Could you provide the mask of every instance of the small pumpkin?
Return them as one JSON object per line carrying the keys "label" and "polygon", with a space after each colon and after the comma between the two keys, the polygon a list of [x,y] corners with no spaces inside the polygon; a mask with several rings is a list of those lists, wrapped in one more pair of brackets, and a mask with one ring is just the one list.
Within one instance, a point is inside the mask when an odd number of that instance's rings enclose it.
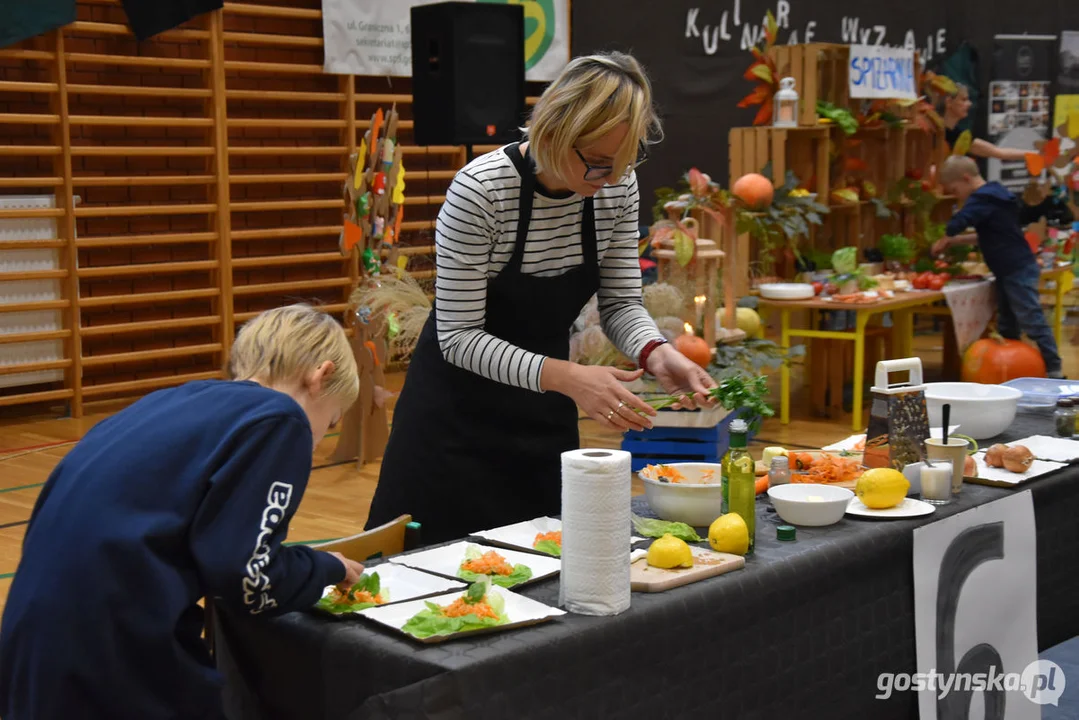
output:
{"label": "small pumpkin", "polygon": [[749,173],[739,178],[732,186],[731,192],[743,202],[749,208],[753,210],[762,210],[768,207],[773,201],[775,188],[772,182],[764,176],[758,173]]}
{"label": "small pumpkin", "polygon": [[975,341],[964,354],[961,371],[961,381],[985,384],[1000,384],[1016,378],[1029,377],[1045,378],[1047,374],[1045,363],[1038,349],[1020,340],[1011,340],[996,335]]}
{"label": "small pumpkin", "polygon": [[711,349],[706,341],[702,338],[693,334],[685,333],[677,337],[674,344],[676,349],[692,361],[703,368],[707,368],[711,362],[712,356]]}

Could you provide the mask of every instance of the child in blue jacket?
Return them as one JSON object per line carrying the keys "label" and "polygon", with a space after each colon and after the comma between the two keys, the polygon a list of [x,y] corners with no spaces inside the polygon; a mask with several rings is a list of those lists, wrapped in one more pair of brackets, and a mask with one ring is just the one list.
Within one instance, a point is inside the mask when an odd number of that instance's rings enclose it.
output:
{"label": "child in blue jacket", "polygon": [[[946,236],[936,243],[932,250],[936,255],[957,244],[972,244],[980,247],[986,264],[995,277],[998,300],[998,331],[1004,338],[1019,339],[1023,331],[1037,344],[1046,366],[1048,378],[1063,378],[1062,363],[1054,336],[1042,310],[1039,292],[1041,269],[1025,238],[1021,223],[1023,206],[1017,197],[998,182],[986,182],[972,158],[953,155],[944,162],[939,176],[945,191],[956,196],[963,205],[946,226]],[[966,234],[967,228],[975,228],[976,234]]]}
{"label": "child in blue jacket", "polygon": [[165,720],[223,719],[220,678],[201,638],[203,615],[198,600],[215,597],[242,612],[266,617],[311,607],[329,584],[354,584],[364,568],[337,554],[282,544],[307,484],[314,447],[358,395],[358,372],[347,338],[336,320],[307,306],[295,305],[264,312],[242,328],[231,351],[229,381],[202,381],[155,392],[95,426],[55,468],[35,504],[0,626],[0,716],[7,720]]}

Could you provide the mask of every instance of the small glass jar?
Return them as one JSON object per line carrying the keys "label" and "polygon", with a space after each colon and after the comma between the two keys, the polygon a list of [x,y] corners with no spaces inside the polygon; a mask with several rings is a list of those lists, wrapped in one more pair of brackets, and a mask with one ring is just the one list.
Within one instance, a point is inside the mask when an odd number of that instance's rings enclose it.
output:
{"label": "small glass jar", "polygon": [[1068,399],[1062,399],[1057,402],[1056,409],[1054,413],[1054,422],[1056,430],[1058,436],[1062,437],[1071,438],[1076,432],[1077,414],[1073,401]]}
{"label": "small glass jar", "polygon": [[791,478],[789,466],[789,460],[787,456],[777,456],[772,459],[769,471],[769,487],[786,484],[790,483]]}

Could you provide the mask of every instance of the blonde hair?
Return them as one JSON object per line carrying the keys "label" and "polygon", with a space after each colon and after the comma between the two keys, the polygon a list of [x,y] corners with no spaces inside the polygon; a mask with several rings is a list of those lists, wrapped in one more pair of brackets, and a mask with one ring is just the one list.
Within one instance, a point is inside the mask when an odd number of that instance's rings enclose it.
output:
{"label": "blonde hair", "polygon": [[535,159],[537,170],[550,172],[563,182],[568,181],[564,173],[566,161],[578,142],[592,143],[625,121],[630,129],[614,157],[612,175],[620,178],[635,159],[641,143],[652,144],[662,139],[662,128],[652,104],[651,86],[643,68],[633,56],[617,52],[574,58],[544,91],[533,109],[527,127],[521,128],[529,141],[529,153]]}
{"label": "blonde hair", "polygon": [[976,162],[971,158],[967,156],[952,155],[948,157],[942,165],[939,175],[940,182],[943,184],[950,184],[961,180],[967,176],[972,178],[976,178],[980,176],[980,171]]}
{"label": "blonde hair", "polygon": [[294,382],[326,361],[333,362],[334,368],[324,388],[324,394],[341,400],[342,408],[348,408],[355,402],[359,392],[358,370],[350,344],[342,327],[333,317],[306,304],[295,304],[265,311],[249,321],[240,330],[231,349],[227,374],[234,380],[256,380],[270,386],[280,383]]}

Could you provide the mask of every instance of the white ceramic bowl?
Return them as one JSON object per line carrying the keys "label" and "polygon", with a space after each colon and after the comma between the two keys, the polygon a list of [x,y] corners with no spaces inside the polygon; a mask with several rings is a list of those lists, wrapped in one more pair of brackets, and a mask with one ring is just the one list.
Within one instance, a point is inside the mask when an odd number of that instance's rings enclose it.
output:
{"label": "white ceramic bowl", "polygon": [[976,440],[988,439],[1000,434],[1012,424],[1017,413],[1018,403],[1023,393],[1015,388],[997,385],[958,382],[926,383],[925,389],[931,433],[939,434],[942,423],[942,406],[947,403],[951,405],[950,424],[961,425],[960,433]]}
{"label": "white ceramic bowl", "polygon": [[769,488],[768,494],[775,509],[780,518],[790,525],[816,527],[832,525],[840,521],[844,516],[848,503],[855,495],[851,490],[833,485],[793,483],[780,485]]}
{"label": "white ceramic bowl", "polygon": [[694,527],[707,527],[722,514],[721,464],[712,463],[671,463],[664,466],[676,469],[685,477],[685,481],[677,483],[658,482],[645,467],[638,474],[644,485],[646,499],[654,512],[663,520],[682,522]]}
{"label": "white ceramic bowl", "polygon": [[759,286],[759,291],[762,298],[774,300],[797,300],[813,298],[815,294],[812,285],[800,283],[766,283]]}

